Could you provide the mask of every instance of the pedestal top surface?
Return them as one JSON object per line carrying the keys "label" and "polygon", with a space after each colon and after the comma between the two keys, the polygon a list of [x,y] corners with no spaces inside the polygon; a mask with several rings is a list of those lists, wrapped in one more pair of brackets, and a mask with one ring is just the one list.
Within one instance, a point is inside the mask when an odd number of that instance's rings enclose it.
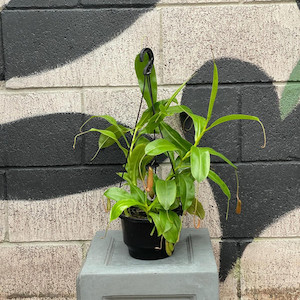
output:
{"label": "pedestal top surface", "polygon": [[174,254],[166,259],[152,260],[140,260],[132,258],[129,254],[127,247],[124,243],[121,231],[108,231],[106,237],[104,231],[97,232],[92,242],[85,262],[81,271],[81,275],[86,274],[107,274],[126,273],[130,274],[137,273],[141,274],[145,273],[156,274],[170,273],[201,272],[206,273],[217,272],[217,269],[210,240],[209,234],[207,229],[183,229],[180,237],[180,241],[176,244]]}

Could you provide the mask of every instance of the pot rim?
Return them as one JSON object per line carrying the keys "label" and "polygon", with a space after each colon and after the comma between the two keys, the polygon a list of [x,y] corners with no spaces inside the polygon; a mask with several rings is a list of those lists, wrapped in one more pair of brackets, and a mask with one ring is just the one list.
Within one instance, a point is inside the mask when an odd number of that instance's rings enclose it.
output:
{"label": "pot rim", "polygon": [[131,216],[126,216],[123,212],[119,217],[124,220],[128,220],[132,222],[139,223],[150,223],[150,222],[147,217],[142,217],[138,218]]}

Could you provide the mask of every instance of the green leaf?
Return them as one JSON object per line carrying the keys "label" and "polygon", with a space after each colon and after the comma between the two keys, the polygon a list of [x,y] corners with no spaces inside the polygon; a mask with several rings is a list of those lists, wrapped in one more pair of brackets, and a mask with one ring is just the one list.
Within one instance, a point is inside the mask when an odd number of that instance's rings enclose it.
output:
{"label": "green leaf", "polygon": [[116,136],[112,131],[108,130],[102,130],[94,128],[89,129],[89,132],[98,132],[110,138],[116,142],[119,147],[123,152],[125,156],[127,156],[128,150],[123,147],[118,140]]}
{"label": "green leaf", "polygon": [[167,231],[171,229],[172,225],[169,220],[166,212],[160,209],[159,214],[153,212],[149,212],[149,214],[152,218],[156,227],[158,235],[159,236]]}
{"label": "green leaf", "polygon": [[150,118],[147,124],[140,132],[140,134],[144,134],[148,133],[149,134],[154,133],[154,131],[160,124],[166,116],[166,114],[159,112],[158,112]]}
{"label": "green leaf", "polygon": [[168,213],[168,217],[171,222],[172,226],[169,230],[164,233],[163,234],[163,235],[167,241],[174,244],[178,242],[182,226],[181,220],[179,216],[174,212],[173,211],[169,211]]}
{"label": "green leaf", "polygon": [[115,173],[119,176],[124,180],[128,182],[128,184],[133,184],[130,177],[129,177],[128,173],[124,172],[117,172],[119,173]]}
{"label": "green leaf", "polygon": [[183,211],[186,211],[191,205],[195,196],[195,191],[194,180],[189,175],[185,174],[180,174],[178,175],[179,193],[180,197]]}
{"label": "green leaf", "polygon": [[260,125],[262,129],[264,138],[264,144],[260,147],[264,148],[266,144],[266,138],[265,129],[263,125],[263,124],[258,117],[249,115],[239,114],[231,114],[233,115],[228,115],[220,118],[218,119],[209,126],[206,130],[207,131],[216,126],[225,122],[235,120],[250,120],[257,121]]}
{"label": "green leaf", "polygon": [[192,145],[192,144],[188,142],[188,141],[181,137],[179,133],[166,123],[165,122],[161,122],[161,130],[164,137],[164,138],[173,144],[178,148],[179,155],[183,157],[190,149]]}
{"label": "green leaf", "polygon": [[[148,107],[152,106],[149,88],[147,83],[144,84],[145,78],[144,74],[143,73],[144,69],[148,63],[149,59],[148,54],[145,54],[143,62],[140,62],[139,55],[136,56],[135,63],[135,68],[136,74],[141,92],[143,93],[144,88],[144,92],[143,96],[147,103]],[[155,69],[153,64],[152,70],[150,76],[151,85],[152,89],[153,102],[155,103],[157,99],[157,82]]]}
{"label": "green leaf", "polygon": [[134,199],[129,199],[125,200],[121,200],[115,203],[110,212],[110,221],[112,221],[119,217],[125,209],[130,208],[128,207],[136,206],[142,209],[144,209],[144,207],[141,203]]}
{"label": "green leaf", "polygon": [[[127,161],[126,170],[133,184],[135,185],[137,184],[137,180],[140,176],[139,171],[139,167],[141,163],[142,165],[142,160],[146,159],[145,160],[150,162],[152,159],[152,157],[145,157],[145,150],[146,144],[138,144],[133,150],[131,154],[129,156]],[[144,175],[145,171],[141,174]]]}
{"label": "green leaf", "polygon": [[120,188],[116,187],[112,187],[105,191],[104,195],[108,198],[117,201],[124,200],[134,198],[128,192]]}
{"label": "green leaf", "polygon": [[219,186],[225,195],[227,196],[228,200],[230,200],[231,196],[231,195],[230,191],[228,187],[225,183],[216,173],[211,170],[210,169],[208,176],[212,181],[219,185]]}
{"label": "green leaf", "polygon": [[[111,138],[106,135],[101,134],[99,138],[98,145],[100,149],[109,147],[115,143],[115,140]],[[125,133],[131,130],[121,125],[118,126],[112,125],[105,129],[114,133],[117,139],[119,139],[122,135],[120,131],[120,129]]]}
{"label": "green leaf", "polygon": [[192,118],[195,131],[194,139],[197,145],[199,143],[202,132],[205,129],[206,119],[200,116],[194,114],[190,114],[188,115]]}
{"label": "green leaf", "polygon": [[174,202],[176,197],[176,183],[174,180],[170,181],[167,181],[159,179],[156,182],[156,192],[159,202],[164,208],[167,211]]}
{"label": "green leaf", "polygon": [[238,168],[227,158],[222,154],[218,152],[211,148],[207,147],[201,147],[201,149],[206,150],[212,155],[214,155],[220,157],[222,159],[231,166],[236,169]]}
{"label": "green leaf", "polygon": [[204,219],[205,216],[205,212],[201,203],[196,199],[194,199],[192,205],[187,209],[188,213],[191,213],[189,214],[197,216],[201,219]]}
{"label": "green leaf", "polygon": [[255,116],[240,114],[233,114],[229,115],[222,117],[218,119],[214,122],[206,129],[207,131],[216,126],[225,122],[231,121],[234,120],[252,120],[260,122],[259,118]]}
{"label": "green leaf", "polygon": [[167,112],[168,116],[171,116],[175,114],[175,113],[179,113],[186,112],[184,113],[192,114],[192,110],[188,107],[184,105],[177,105],[175,106],[171,106],[167,108]]}
{"label": "green leaf", "polygon": [[[81,130],[91,119],[96,118],[100,118],[104,119],[114,126],[114,128],[117,130],[115,131],[114,132],[117,136],[117,132],[118,130],[118,139],[120,136],[124,136],[123,137],[126,142],[128,146],[129,147],[127,139],[124,133],[125,133],[131,130],[130,128],[127,128],[123,126],[118,124],[116,120],[111,116],[107,115],[96,115],[91,117],[81,126]],[[99,143],[100,145],[100,140]],[[111,128],[110,126],[109,128]],[[103,148],[105,148],[104,146]]]}
{"label": "green leaf", "polygon": [[161,154],[165,152],[178,150],[178,148],[173,144],[167,140],[165,139],[160,139],[152,141],[148,144],[147,145],[145,149],[145,154],[152,156],[160,155]]}
{"label": "green leaf", "polygon": [[180,85],[180,86],[171,97],[172,98],[169,98],[167,103],[166,105],[167,109],[173,101],[174,102],[176,103],[176,97],[180,91],[184,88],[188,81],[193,77],[195,73],[190,77],[190,78]]}
{"label": "green leaf", "polygon": [[190,159],[191,163],[191,172],[194,178],[199,182],[203,181],[208,175],[210,168],[210,156],[209,151],[204,149],[193,146],[192,145],[191,151],[191,155]]}
{"label": "green leaf", "polygon": [[134,185],[130,185],[130,187],[131,193],[133,198],[143,203],[144,203],[146,198],[145,199],[145,195],[143,191],[138,187]]}
{"label": "green leaf", "polygon": [[202,131],[205,129],[206,122],[206,119],[202,117],[192,113],[191,109],[188,107],[183,105],[179,105],[177,106],[172,106],[167,109],[167,112],[169,116],[175,113],[180,113],[184,112],[185,113],[192,119],[195,130],[195,142],[196,140],[198,145],[199,141]]}
{"label": "green leaf", "polygon": [[214,61],[213,64],[214,62],[213,80],[211,93],[209,105],[207,117],[207,121],[208,123],[211,117],[213,108],[217,93],[218,87],[218,72],[217,67]]}

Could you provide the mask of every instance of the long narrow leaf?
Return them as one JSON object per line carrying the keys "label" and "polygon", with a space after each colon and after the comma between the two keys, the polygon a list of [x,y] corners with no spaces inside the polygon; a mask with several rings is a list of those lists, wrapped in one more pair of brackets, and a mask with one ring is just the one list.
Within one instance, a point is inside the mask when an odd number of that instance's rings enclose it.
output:
{"label": "long narrow leaf", "polygon": [[180,85],[180,86],[176,91],[171,97],[172,98],[168,99],[168,101],[166,105],[167,109],[169,107],[172,102],[177,102],[175,101],[174,101],[179,92],[182,90],[187,83],[196,73],[194,73],[190,78]]}
{"label": "long narrow leaf", "polygon": [[209,178],[217,184],[218,184],[221,189],[227,197],[229,201],[231,197],[231,195],[230,191],[228,187],[225,183],[216,173],[211,170],[210,169],[208,176]]}
{"label": "long narrow leaf", "polygon": [[161,125],[161,130],[164,138],[173,144],[177,147],[178,147],[179,154],[180,156],[184,156],[190,149],[192,145],[192,144],[180,136],[180,134],[165,122],[161,122],[160,127]]}
{"label": "long narrow leaf", "polygon": [[139,166],[141,162],[145,155],[145,150],[146,144],[140,144],[136,146],[128,158],[126,166],[126,170],[128,173],[129,177],[130,177],[132,182],[136,185],[137,184],[137,180],[139,177]]}
{"label": "long narrow leaf", "polygon": [[219,157],[229,164],[231,166],[236,169],[238,168],[227,158],[222,154],[218,152],[211,148],[207,147],[200,147],[205,150],[206,150],[212,155],[218,156]]}
{"label": "long narrow leaf", "polygon": [[227,197],[227,204],[226,219],[227,221],[229,210],[229,202],[231,198],[231,194],[229,189],[227,185],[225,183],[216,173],[211,170],[209,171],[208,177],[217,184],[218,184],[221,189],[223,192]]}
{"label": "long narrow leaf", "polygon": [[264,139],[264,143],[262,147],[263,148],[265,147],[266,143],[266,138],[265,129],[262,123],[258,117],[249,115],[239,114],[232,114],[220,118],[218,119],[209,126],[206,130],[207,131],[216,126],[225,122],[231,121],[234,120],[250,120],[257,121],[261,126],[263,133]]}
{"label": "long narrow leaf", "polygon": [[217,67],[214,60],[213,64],[214,63],[213,79],[212,88],[211,92],[209,105],[207,117],[207,121],[208,123],[211,117],[214,104],[217,94],[218,88],[218,72]]}

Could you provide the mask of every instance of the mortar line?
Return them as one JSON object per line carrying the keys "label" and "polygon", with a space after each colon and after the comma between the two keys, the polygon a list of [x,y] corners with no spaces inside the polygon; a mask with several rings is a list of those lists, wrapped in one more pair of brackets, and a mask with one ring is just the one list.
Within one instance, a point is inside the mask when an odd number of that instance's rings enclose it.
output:
{"label": "mortar line", "polygon": [[[24,94],[32,92],[41,91],[41,95],[42,93],[65,92],[79,92],[84,91],[89,89],[93,90],[97,89],[98,90],[117,90],[124,89],[122,90],[131,89],[137,89],[139,86],[135,84],[131,85],[127,85],[105,86],[92,86],[94,85],[88,86],[64,87],[60,86],[50,87],[28,87],[10,88],[4,87],[6,88],[0,90],[0,94]],[[300,81],[269,81],[263,82],[255,81],[253,82],[231,82],[233,83],[223,82],[225,83],[220,82],[219,86],[225,87],[240,86],[254,86],[252,85],[261,86],[266,86],[272,84],[275,86],[279,86],[284,85],[288,83],[296,86],[300,84]],[[169,83],[163,84],[165,83],[158,84],[158,87],[165,88],[178,88],[182,83]],[[188,83],[187,86],[190,87],[211,87],[212,83]],[[161,76],[163,79],[163,71]]]}
{"label": "mortar line", "polygon": [[22,7],[11,7],[5,6],[5,10],[10,11],[33,11],[40,10],[47,11],[60,10],[73,11],[80,10],[78,11],[87,10],[96,10],[100,9],[104,10],[111,9],[134,9],[138,10],[145,9],[151,9],[163,7],[165,8],[172,7],[192,7],[215,6],[235,6],[239,5],[248,6],[252,6],[261,5],[259,6],[275,5],[293,4],[296,2],[293,0],[269,1],[270,2],[260,1],[246,2],[241,0],[237,2],[235,1],[225,2],[227,1],[217,2],[191,3],[182,3],[178,2],[172,3],[158,3],[153,5],[149,4],[129,4],[91,5],[85,5],[79,4],[69,7],[64,6],[44,7],[40,6]]}
{"label": "mortar line", "polygon": [[[78,164],[79,165],[52,165],[24,166],[17,166],[1,167],[0,165],[0,170],[8,171],[11,170],[28,170],[30,171],[38,169],[73,169],[92,168],[115,167],[120,166],[118,167],[122,167],[123,163],[111,163],[107,164],[103,163],[104,164],[86,164],[82,165]],[[291,165],[289,164],[299,165],[300,161],[298,160],[272,160],[268,161],[264,160],[259,160],[261,161],[245,161],[238,163],[233,162],[238,166],[261,165],[267,165],[272,164],[273,166],[276,165]],[[223,162],[212,162],[214,166],[215,165],[221,166],[223,165],[227,166],[227,163]],[[163,163],[161,165],[166,165],[169,163]]]}
{"label": "mortar line", "polygon": [[275,5],[273,4],[280,5],[293,4],[296,2],[292,0],[282,0],[280,1],[271,1],[267,2],[265,1],[245,2],[240,2],[242,1],[236,2],[232,2],[234,1],[228,2],[213,2],[193,3],[179,3],[181,2],[173,3],[157,3],[156,6],[157,8],[161,7],[165,8],[172,7],[199,7],[220,6],[241,6],[239,5],[246,6],[258,6],[256,5],[262,6]]}
{"label": "mortar line", "polygon": [[51,165],[41,166],[43,165],[35,166],[16,166],[4,167],[0,167],[0,171],[4,169],[5,171],[14,170],[27,170],[29,171],[41,169],[43,170],[48,169],[46,170],[66,169],[76,169],[95,168],[106,168],[119,166],[122,167],[123,165],[123,163],[114,163],[116,164],[110,163],[112,164],[89,164],[79,165],[81,164],[75,165]]}
{"label": "mortar line", "polygon": [[0,248],[3,247],[13,247],[22,245],[23,246],[29,246],[27,247],[34,246],[44,246],[42,247],[49,246],[65,246],[76,245],[82,247],[80,246],[84,243],[91,242],[92,239],[91,237],[91,240],[68,240],[48,241],[5,241],[0,243]]}

